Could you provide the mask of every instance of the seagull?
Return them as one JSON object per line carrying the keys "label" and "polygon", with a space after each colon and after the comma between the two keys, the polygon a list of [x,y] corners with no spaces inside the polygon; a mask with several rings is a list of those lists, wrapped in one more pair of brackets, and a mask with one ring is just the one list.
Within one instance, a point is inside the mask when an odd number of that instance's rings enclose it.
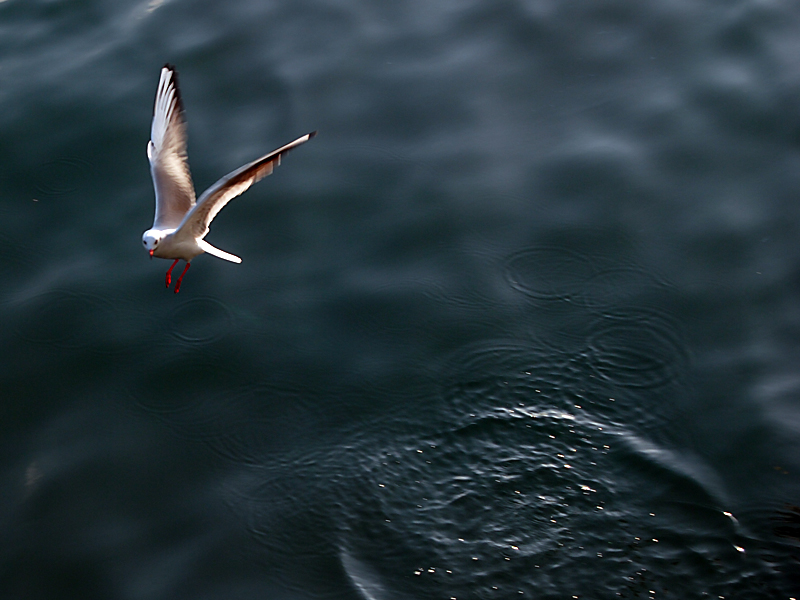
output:
{"label": "seagull", "polygon": [[204,240],[212,220],[229,201],[243,193],[253,184],[272,173],[275,166],[279,165],[284,154],[314,137],[317,132],[311,132],[237,169],[220,179],[205,191],[196,202],[187,157],[184,109],[178,85],[178,75],[174,66],[167,64],[162,68],[156,94],[150,141],[147,150],[155,192],[155,216],[153,226],[142,234],[142,243],[151,256],[175,260],[166,274],[166,288],[170,287],[172,270],[181,259],[187,263],[175,286],[174,292],[178,294],[183,277],[189,269],[193,257],[206,253],[231,262],[241,263],[241,258],[218,249]]}

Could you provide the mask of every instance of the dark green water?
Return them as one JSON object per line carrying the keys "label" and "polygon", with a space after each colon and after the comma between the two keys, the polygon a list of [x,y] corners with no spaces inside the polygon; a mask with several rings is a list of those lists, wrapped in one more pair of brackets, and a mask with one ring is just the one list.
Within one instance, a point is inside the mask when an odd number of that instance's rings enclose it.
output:
{"label": "dark green water", "polygon": [[[800,9],[788,2],[552,2],[548,0],[351,2],[3,0],[0,14],[0,599],[429,599],[800,598]],[[198,256],[177,296],[163,287],[168,261],[149,261],[139,238],[153,221],[153,194],[145,151],[159,70],[166,61],[178,65],[187,113],[191,167],[198,192],[235,167],[316,128],[320,134],[219,215],[207,240],[245,260],[241,265]]]}

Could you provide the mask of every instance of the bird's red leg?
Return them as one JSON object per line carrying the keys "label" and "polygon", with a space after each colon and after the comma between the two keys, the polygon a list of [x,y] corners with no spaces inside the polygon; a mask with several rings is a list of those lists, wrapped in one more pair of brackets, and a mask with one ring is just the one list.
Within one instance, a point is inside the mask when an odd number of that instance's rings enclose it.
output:
{"label": "bird's red leg", "polygon": [[171,273],[176,264],[179,262],[179,259],[176,259],[166,273],[166,285],[167,289],[170,285],[171,281]]}
{"label": "bird's red leg", "polygon": [[176,284],[176,285],[174,292],[174,293],[178,294],[182,280],[184,276],[188,270],[190,266],[190,262],[187,262],[185,267]]}

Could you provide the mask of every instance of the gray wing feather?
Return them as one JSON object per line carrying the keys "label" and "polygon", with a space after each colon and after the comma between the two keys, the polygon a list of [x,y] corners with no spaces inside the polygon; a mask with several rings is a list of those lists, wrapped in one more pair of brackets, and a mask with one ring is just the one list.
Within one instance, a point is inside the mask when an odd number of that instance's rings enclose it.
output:
{"label": "gray wing feather", "polygon": [[178,87],[177,72],[172,66],[166,65],[162,70],[156,95],[151,132],[151,139],[148,145],[148,157],[155,189],[156,205],[154,229],[176,228],[186,215],[195,205],[195,193],[188,164],[186,148],[186,129],[183,105]]}
{"label": "gray wing feather", "polygon": [[185,217],[179,226],[176,235],[188,235],[200,240],[208,233],[210,223],[221,209],[231,200],[244,192],[253,184],[272,173],[275,166],[280,165],[281,158],[285,153],[309,140],[316,135],[316,131],[305,135],[282,147],[277,149],[250,163],[243,166],[220,179],[203,193],[194,207]]}

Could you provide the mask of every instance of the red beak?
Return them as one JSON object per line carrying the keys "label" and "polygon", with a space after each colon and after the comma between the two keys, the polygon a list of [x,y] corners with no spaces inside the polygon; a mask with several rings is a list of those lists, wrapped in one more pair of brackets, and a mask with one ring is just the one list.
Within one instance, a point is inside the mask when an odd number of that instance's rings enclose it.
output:
{"label": "red beak", "polygon": [[154,249],[150,249],[149,252],[151,260],[153,257]]}

